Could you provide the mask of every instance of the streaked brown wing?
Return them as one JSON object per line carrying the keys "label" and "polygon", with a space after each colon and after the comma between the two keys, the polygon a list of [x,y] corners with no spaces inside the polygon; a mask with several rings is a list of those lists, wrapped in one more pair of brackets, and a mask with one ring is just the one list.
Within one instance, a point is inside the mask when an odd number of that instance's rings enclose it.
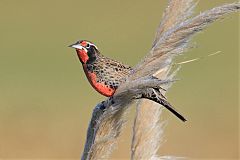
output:
{"label": "streaked brown wing", "polygon": [[101,79],[108,85],[110,85],[116,88],[128,77],[132,69],[131,68],[131,67],[120,62],[106,57],[104,57],[98,60],[101,60],[97,62],[98,67],[96,68],[102,68],[103,72],[99,71],[102,73],[98,74],[100,79]]}

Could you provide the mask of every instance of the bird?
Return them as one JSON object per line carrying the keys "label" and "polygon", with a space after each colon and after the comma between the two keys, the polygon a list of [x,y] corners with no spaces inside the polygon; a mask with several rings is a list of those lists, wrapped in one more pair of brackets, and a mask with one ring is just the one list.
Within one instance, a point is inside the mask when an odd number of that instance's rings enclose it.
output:
{"label": "bird", "polygon": [[[78,40],[77,42],[68,46],[75,49],[78,57],[81,63],[86,76],[89,82],[94,89],[99,93],[104,96],[109,97],[113,96],[118,87],[124,82],[125,82],[128,76],[133,72],[133,68],[118,61],[107,57],[100,53],[99,49],[95,44],[90,41],[86,40]],[[177,112],[175,108],[168,102],[165,96],[164,97],[161,90],[165,90],[159,86],[160,87],[148,88],[147,87],[146,92],[135,96],[134,99],[148,99],[162,105],[181,120],[185,122],[186,120],[181,114]]]}

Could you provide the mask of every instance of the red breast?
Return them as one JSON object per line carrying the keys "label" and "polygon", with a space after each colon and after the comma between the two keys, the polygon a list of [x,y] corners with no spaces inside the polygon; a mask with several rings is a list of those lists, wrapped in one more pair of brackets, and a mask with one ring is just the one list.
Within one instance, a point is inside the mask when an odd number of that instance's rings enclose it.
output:
{"label": "red breast", "polygon": [[113,95],[115,91],[115,89],[111,88],[103,83],[101,83],[97,82],[97,75],[94,73],[88,71],[86,66],[87,65],[83,64],[84,71],[88,79],[88,80],[94,89],[101,94],[105,96],[109,97]]}

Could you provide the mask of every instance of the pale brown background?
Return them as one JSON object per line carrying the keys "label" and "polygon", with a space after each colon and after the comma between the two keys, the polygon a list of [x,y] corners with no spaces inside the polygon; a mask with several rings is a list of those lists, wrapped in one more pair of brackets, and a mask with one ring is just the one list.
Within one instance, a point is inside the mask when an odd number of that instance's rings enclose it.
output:
{"label": "pale brown background", "polygon": [[[103,54],[131,65],[136,64],[149,50],[156,29],[167,1],[131,0],[113,1],[109,0],[97,1],[69,0],[62,1],[52,0],[0,0],[0,159],[13,158],[27,158],[31,159],[38,158],[42,159],[53,158],[79,159],[84,145],[86,131],[93,107],[94,105],[105,98],[92,89],[85,78],[80,64],[74,51],[67,46],[79,39],[87,39],[95,42]],[[208,55],[217,51],[222,51],[222,54],[202,59],[202,60],[184,65],[177,76],[182,80],[173,85],[167,95],[169,99],[188,120],[186,123],[182,123],[168,112],[164,110],[164,118],[169,120],[165,135],[165,142],[158,154],[181,156],[198,159],[237,159],[239,138],[238,125],[238,78],[239,73],[238,68],[238,42],[238,14],[234,13],[223,21],[215,23],[195,38],[193,42],[197,42],[197,48],[193,49],[187,54],[181,57],[179,61]],[[113,159],[128,159],[130,154],[131,123],[128,123],[117,149],[113,154]],[[232,0],[201,0],[197,8],[197,13],[224,3],[233,2]],[[132,122],[134,115],[134,107],[128,117]]]}

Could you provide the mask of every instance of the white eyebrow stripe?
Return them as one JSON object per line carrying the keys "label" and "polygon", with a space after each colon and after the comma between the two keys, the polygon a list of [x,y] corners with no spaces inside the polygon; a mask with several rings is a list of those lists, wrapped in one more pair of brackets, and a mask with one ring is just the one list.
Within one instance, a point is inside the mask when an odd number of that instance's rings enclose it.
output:
{"label": "white eyebrow stripe", "polygon": [[88,42],[87,43],[92,46],[93,46],[97,49],[98,49],[97,46],[92,43]]}

